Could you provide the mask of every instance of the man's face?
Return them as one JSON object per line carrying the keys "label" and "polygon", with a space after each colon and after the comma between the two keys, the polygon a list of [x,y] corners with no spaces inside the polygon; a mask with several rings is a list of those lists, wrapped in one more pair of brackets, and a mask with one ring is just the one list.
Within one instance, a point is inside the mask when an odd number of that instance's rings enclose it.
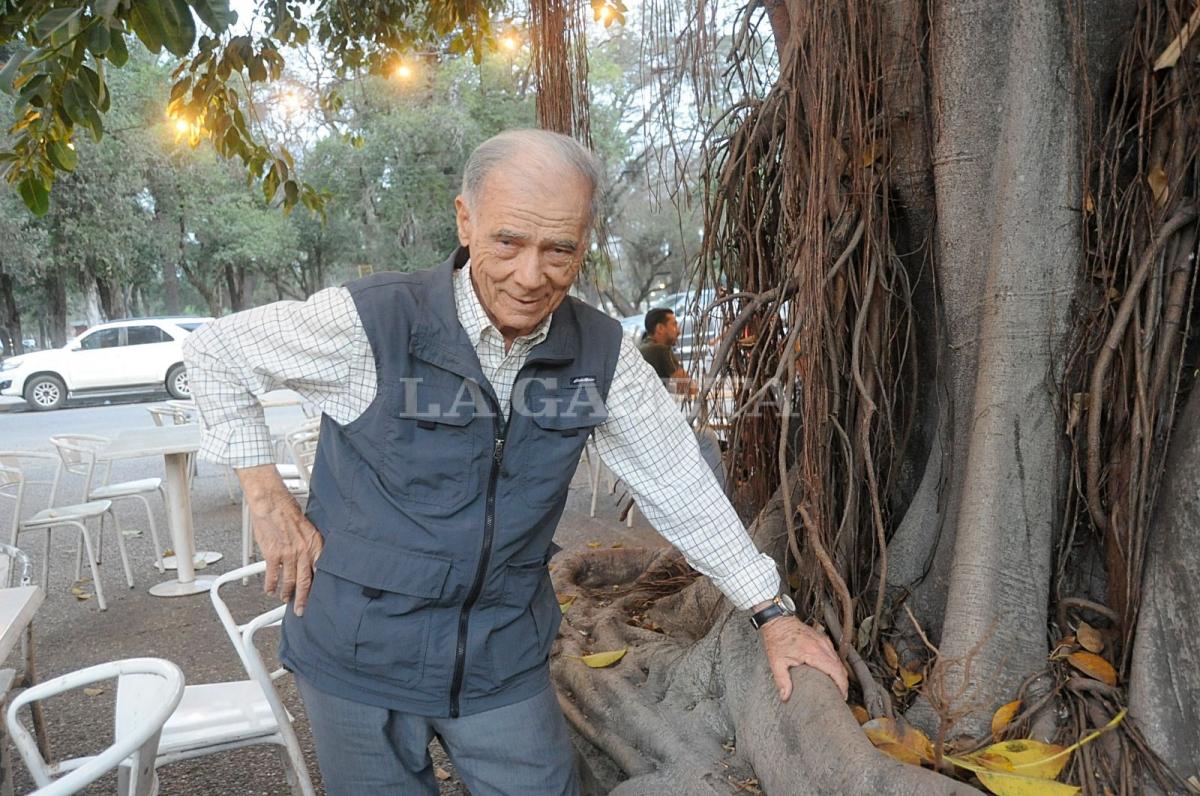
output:
{"label": "man's face", "polygon": [[571,169],[553,161],[545,163],[526,158],[496,168],[487,176],[471,208],[461,195],[455,201],[459,241],[470,248],[472,274],[477,294],[490,319],[508,341],[532,332],[563,301],[579,270],[587,245],[591,190],[586,178]]}
{"label": "man's face", "polygon": [[667,315],[665,320],[659,324],[659,337],[662,344],[672,347],[677,343],[680,335],[677,317],[672,313]]}

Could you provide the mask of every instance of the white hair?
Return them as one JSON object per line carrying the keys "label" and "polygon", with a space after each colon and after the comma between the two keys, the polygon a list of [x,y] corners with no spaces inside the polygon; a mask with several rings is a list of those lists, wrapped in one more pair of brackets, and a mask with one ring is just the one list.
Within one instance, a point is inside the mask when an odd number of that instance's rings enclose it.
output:
{"label": "white hair", "polygon": [[562,164],[571,168],[587,180],[590,186],[589,222],[599,216],[604,176],[602,164],[596,155],[573,138],[559,133],[538,129],[514,129],[497,134],[477,146],[468,159],[463,174],[461,192],[469,208],[473,208],[486,177],[497,167],[512,162],[522,155],[537,154],[556,159]]}

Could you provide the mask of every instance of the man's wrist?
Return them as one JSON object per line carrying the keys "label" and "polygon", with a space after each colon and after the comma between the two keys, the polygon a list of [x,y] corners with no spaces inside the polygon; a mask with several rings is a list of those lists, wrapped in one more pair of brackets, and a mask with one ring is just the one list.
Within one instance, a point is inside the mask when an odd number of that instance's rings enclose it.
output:
{"label": "man's wrist", "polygon": [[753,608],[750,618],[751,624],[757,629],[761,629],[772,620],[782,617],[795,615],[795,604],[787,594],[779,594],[773,599],[765,603],[761,603]]}

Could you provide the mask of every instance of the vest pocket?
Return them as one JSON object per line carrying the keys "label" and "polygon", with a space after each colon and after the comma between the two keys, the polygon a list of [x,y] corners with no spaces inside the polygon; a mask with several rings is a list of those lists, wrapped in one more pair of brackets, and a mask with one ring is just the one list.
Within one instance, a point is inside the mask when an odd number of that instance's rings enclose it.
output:
{"label": "vest pocket", "polygon": [[489,635],[488,642],[494,687],[502,687],[507,681],[547,663],[561,620],[561,613],[544,559],[533,562],[518,564],[509,564],[506,568],[502,605],[497,609],[498,622]]}
{"label": "vest pocket", "polygon": [[477,462],[481,449],[480,433],[470,425],[475,418],[475,407],[460,395],[461,380],[456,384],[427,380],[414,380],[407,383],[386,385],[392,399],[387,419],[388,437],[384,444],[383,480],[387,488],[404,502],[420,504],[422,512],[434,516],[448,516],[474,498],[477,490]]}
{"label": "vest pocket", "polygon": [[517,465],[521,473],[521,496],[530,507],[542,508],[553,505],[564,498],[577,468],[587,439],[597,426],[607,419],[607,410],[596,398],[588,401],[578,388],[565,388],[546,392],[544,397],[530,398],[530,418],[532,422],[523,446],[523,460]]}
{"label": "vest pocket", "polygon": [[389,682],[401,685],[415,685],[422,680],[434,607],[443,592],[451,567],[450,558],[396,548],[340,531],[327,537],[327,544],[317,563],[318,580],[330,580],[331,597],[340,602],[321,608],[336,624],[331,630],[333,637],[348,641],[348,648],[336,651],[335,659],[361,672],[377,675]]}

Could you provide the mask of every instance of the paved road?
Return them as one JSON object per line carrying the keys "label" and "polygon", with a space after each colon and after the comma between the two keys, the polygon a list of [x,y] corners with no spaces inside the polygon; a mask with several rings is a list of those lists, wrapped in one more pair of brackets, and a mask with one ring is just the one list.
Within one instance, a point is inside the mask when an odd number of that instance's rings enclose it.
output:
{"label": "paved road", "polygon": [[[50,540],[48,595],[34,622],[40,679],[121,657],[160,656],[179,663],[189,684],[244,679],[244,673],[222,631],[207,595],[168,599],[151,597],[146,590],[163,578],[155,569],[144,509],[135,501],[126,501],[117,514],[124,529],[142,533],[126,539],[136,588],[126,589],[111,529],[106,531],[101,575],[109,610],[100,613],[94,599],[81,600],[72,594],[73,586],[92,593],[93,584],[74,582],[75,536],[62,528]],[[274,750],[260,746],[179,763],[160,769],[161,794],[289,794],[280,761]],[[95,404],[50,412],[0,411],[0,449],[50,450],[49,434],[71,432],[110,435],[124,429],[145,427],[153,422],[144,407],[150,402],[127,400],[109,405]],[[226,469],[202,462],[192,490],[197,549],[222,551],[226,557],[203,574],[223,573],[240,565],[240,494],[229,492]],[[589,491],[585,468],[579,469],[555,540],[568,550],[599,542],[629,547],[663,544],[638,512],[633,528],[623,526],[612,498],[603,492],[597,519],[588,516]],[[113,691],[112,687],[93,697],[80,692],[48,703],[47,716],[53,749],[58,758],[97,753],[111,737]],[[242,620],[276,605],[254,582],[248,588],[230,588],[229,604]],[[297,727],[313,777],[319,779],[303,707],[288,677],[279,686],[289,711],[297,718]],[[115,462],[113,481],[163,475],[161,458]],[[31,553],[38,573],[43,560],[43,535],[22,534],[19,545]],[[0,499],[0,526],[6,539],[11,520],[11,501]],[[160,502],[152,499],[163,544],[169,546],[164,510]],[[442,795],[466,793],[456,777],[442,784]],[[46,506],[47,490],[35,491],[28,513]],[[18,763],[18,792],[28,792],[32,787]],[[75,478],[59,501],[77,497],[81,484]],[[297,422],[303,417],[299,406],[267,410],[292,415]],[[30,476],[49,479],[53,470],[47,465]],[[89,792],[113,792],[114,783],[105,782]],[[435,762],[453,770],[435,748]],[[274,649],[264,649],[270,661]]]}

